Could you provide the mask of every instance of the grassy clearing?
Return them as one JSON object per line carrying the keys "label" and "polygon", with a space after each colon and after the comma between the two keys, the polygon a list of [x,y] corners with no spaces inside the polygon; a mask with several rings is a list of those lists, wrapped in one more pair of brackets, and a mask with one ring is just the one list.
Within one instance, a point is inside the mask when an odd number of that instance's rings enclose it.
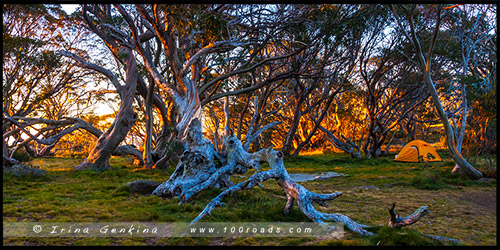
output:
{"label": "grassy clearing", "polygon": [[[394,156],[377,159],[351,159],[348,155],[338,154],[290,157],[284,160],[290,173],[317,173],[331,171],[347,174],[343,177],[302,183],[307,189],[321,193],[340,191],[345,194],[329,203],[329,208],[318,207],[321,212],[342,213],[361,223],[377,226],[374,230],[378,232],[378,237],[362,237],[348,232],[341,240],[320,240],[313,238],[261,238],[257,237],[243,238],[75,238],[68,237],[52,238],[3,238],[3,245],[288,245],[315,245],[334,246],[367,245],[441,245],[446,244],[420,235],[424,233],[460,239],[463,245],[496,245],[496,201],[496,182],[491,183],[479,182],[460,175],[448,174],[455,164],[447,159],[446,152],[439,152],[445,161],[431,164],[393,162]],[[125,157],[111,158],[112,170],[99,173],[94,171],[70,171],[83,159],[57,158],[34,159],[30,165],[48,170],[48,174],[41,178],[24,177],[19,178],[3,173],[3,222],[29,221],[50,222],[188,222],[195,218],[208,202],[222,190],[213,188],[198,195],[194,204],[177,205],[177,198],[164,200],[155,196],[131,194],[125,183],[133,180],[146,179],[162,182],[168,179],[173,167],[169,171],[134,169],[131,158]],[[209,217],[203,218],[204,222],[310,222],[296,206],[286,217],[282,213],[286,200],[284,193],[272,179],[263,183],[263,187],[256,187],[250,191],[240,192],[225,200],[226,205],[215,209]],[[398,230],[385,227],[388,221],[388,208],[392,202],[397,202],[396,210],[404,217],[422,205],[428,205],[431,213],[417,223],[402,230]],[[233,177],[235,183],[245,178]],[[362,186],[374,186],[378,188],[363,189]],[[487,166],[477,165],[479,169]],[[250,170],[245,176],[253,174]]]}

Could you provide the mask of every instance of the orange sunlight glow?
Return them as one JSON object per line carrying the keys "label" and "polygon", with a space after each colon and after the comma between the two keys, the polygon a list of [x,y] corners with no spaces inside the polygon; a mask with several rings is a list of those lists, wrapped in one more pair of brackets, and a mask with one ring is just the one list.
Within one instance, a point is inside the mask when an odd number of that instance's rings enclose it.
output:
{"label": "orange sunlight glow", "polygon": [[314,155],[320,155],[324,153],[322,149],[315,149],[317,150],[307,151],[308,152],[303,151],[299,152],[299,155],[303,155],[307,156]]}

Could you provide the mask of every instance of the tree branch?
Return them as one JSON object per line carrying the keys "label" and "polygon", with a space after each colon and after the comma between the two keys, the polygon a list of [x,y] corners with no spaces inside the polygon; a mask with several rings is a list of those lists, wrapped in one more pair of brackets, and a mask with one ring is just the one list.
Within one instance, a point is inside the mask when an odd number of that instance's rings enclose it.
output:
{"label": "tree branch", "polygon": [[270,61],[278,60],[290,57],[299,53],[305,49],[305,47],[302,47],[302,48],[295,51],[289,54],[265,59],[260,62],[256,63],[249,67],[245,68],[240,68],[232,71],[226,74],[220,76],[216,78],[201,86],[199,91],[200,93],[204,93],[209,87],[218,82],[228,78],[235,75],[248,72],[256,68],[261,65]]}
{"label": "tree branch", "polygon": [[398,228],[399,228],[413,224],[422,218],[426,215],[430,213],[427,206],[423,206],[415,211],[415,212],[411,214],[404,218],[401,218],[398,213],[397,215],[394,209],[396,205],[395,201],[389,209],[389,213],[391,217],[389,223],[389,227]]}
{"label": "tree branch", "polygon": [[121,85],[115,75],[110,71],[100,66],[84,61],[83,59],[76,55],[70,52],[66,51],[58,51],[57,53],[70,58],[74,60],[80,67],[90,69],[100,73],[106,76],[116,88],[116,92],[122,97],[123,86]]}

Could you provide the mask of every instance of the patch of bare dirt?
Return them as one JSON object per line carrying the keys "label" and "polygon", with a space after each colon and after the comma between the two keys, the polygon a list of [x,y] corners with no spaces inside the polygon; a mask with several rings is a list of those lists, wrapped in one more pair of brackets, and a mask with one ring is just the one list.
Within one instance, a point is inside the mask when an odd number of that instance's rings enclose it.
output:
{"label": "patch of bare dirt", "polygon": [[494,213],[496,213],[497,203],[497,197],[496,190],[492,190],[494,191],[485,191],[469,192],[458,195],[457,198],[461,199],[462,200],[468,201],[476,205],[482,206]]}

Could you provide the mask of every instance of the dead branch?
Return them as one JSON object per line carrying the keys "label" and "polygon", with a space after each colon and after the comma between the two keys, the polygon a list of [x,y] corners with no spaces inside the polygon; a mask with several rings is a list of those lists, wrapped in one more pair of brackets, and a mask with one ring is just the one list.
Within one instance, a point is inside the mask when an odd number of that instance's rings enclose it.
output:
{"label": "dead branch", "polygon": [[411,214],[404,218],[401,218],[399,214],[396,214],[395,210],[394,209],[396,204],[395,201],[389,209],[389,213],[391,217],[388,226],[391,227],[395,228],[399,228],[410,225],[416,222],[422,218],[426,215],[430,213],[427,206],[423,206],[415,211],[415,212]]}
{"label": "dead branch", "polygon": [[346,142],[342,141],[338,138],[331,132],[322,126],[320,124],[319,129],[327,135],[327,139],[331,144],[337,148],[342,150],[350,154],[352,158],[359,158],[360,156],[360,147],[350,140],[349,140],[344,136],[340,134],[340,135]]}
{"label": "dead branch", "polygon": [[[271,169],[263,172],[258,172],[251,176],[247,180],[229,188],[224,191],[211,201],[205,208],[191,223],[201,220],[205,216],[210,214],[215,207],[223,205],[222,200],[227,196],[229,196],[238,191],[251,188],[268,179],[275,179],[280,186],[283,187],[288,199],[285,209],[285,213],[288,213],[295,200],[302,212],[311,220],[325,227],[327,227],[324,221],[331,221],[342,222],[352,231],[365,235],[371,235],[374,234],[365,230],[366,225],[359,224],[343,214],[330,214],[318,212],[311,203],[315,202],[326,207],[325,201],[334,199],[341,195],[341,192],[337,192],[328,194],[320,194],[312,192],[292,180],[286,170],[283,164],[283,153],[279,151],[275,151],[271,148],[269,148],[259,151],[259,158],[268,162]],[[238,140],[234,136],[233,140]]]}
{"label": "dead branch", "polygon": [[[400,228],[413,224],[418,221],[426,215],[430,213],[427,206],[423,206],[416,210],[416,211],[402,219],[398,213],[397,215],[394,209],[396,205],[395,201],[389,209],[390,219],[390,220],[388,224],[389,227],[396,228]],[[456,243],[460,243],[460,240],[439,236],[432,235],[428,234],[421,234],[421,235],[429,237],[436,240],[449,241]]]}
{"label": "dead branch", "polygon": [[[332,200],[342,195],[341,191],[327,194],[320,194],[309,191],[304,187],[291,179],[283,163],[283,153],[269,148],[253,154],[253,158],[269,162],[270,170],[261,172],[257,172],[244,181],[228,188],[222,192],[208,203],[204,209],[191,223],[192,224],[200,220],[211,213],[216,207],[224,205],[223,200],[224,198],[242,190],[250,189],[262,182],[271,179],[276,180],[279,186],[283,188],[287,197],[287,201],[284,208],[284,213],[288,214],[295,201],[296,201],[299,208],[309,219],[321,225],[328,230],[329,228],[325,221],[341,222],[352,231],[364,235],[375,235],[365,229],[369,226],[358,223],[343,214],[333,213],[325,213],[317,211],[312,202],[314,202],[322,206],[329,206],[325,201]],[[402,218],[395,211],[395,202],[389,210],[391,217],[389,224],[390,227],[399,228],[413,224],[430,212],[426,206],[421,207],[409,216]],[[223,173],[230,173],[235,158],[231,158],[244,152],[239,141],[236,137],[232,136],[227,138],[229,145],[235,145],[232,151],[229,149],[228,165],[218,170],[218,177]],[[459,243],[460,241],[449,238],[431,235],[421,234],[439,240],[445,240]],[[217,176],[210,177],[215,180]],[[187,200],[192,196],[186,196]],[[249,159],[244,157],[238,159]]]}

